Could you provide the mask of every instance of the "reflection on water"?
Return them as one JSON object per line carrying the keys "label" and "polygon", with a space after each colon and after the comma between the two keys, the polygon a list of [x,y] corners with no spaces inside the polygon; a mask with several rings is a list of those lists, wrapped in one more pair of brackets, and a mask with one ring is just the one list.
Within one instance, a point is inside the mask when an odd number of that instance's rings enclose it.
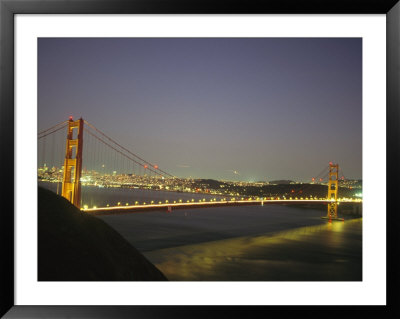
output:
{"label": "reflection on water", "polygon": [[119,232],[138,249],[172,281],[340,281],[362,281],[362,219],[329,222],[321,217],[325,212],[314,210],[272,205],[262,206],[206,208],[182,211],[141,213],[100,217]]}
{"label": "reflection on water", "polygon": [[103,216],[99,217],[113,227],[138,249],[142,252],[185,245],[189,245],[245,236],[255,236],[311,225],[325,224],[327,222],[321,219],[322,211],[296,208],[275,205],[258,206],[218,207],[195,209],[174,210],[170,213],[164,212],[152,212]]}
{"label": "reflection on water", "polygon": [[357,281],[362,280],[362,244],[361,240],[362,220],[357,219],[343,222],[336,222],[321,225],[304,227],[262,236],[243,237],[191,245],[163,249],[145,253],[146,257],[151,261],[166,275],[169,280],[178,281],[274,281]]}

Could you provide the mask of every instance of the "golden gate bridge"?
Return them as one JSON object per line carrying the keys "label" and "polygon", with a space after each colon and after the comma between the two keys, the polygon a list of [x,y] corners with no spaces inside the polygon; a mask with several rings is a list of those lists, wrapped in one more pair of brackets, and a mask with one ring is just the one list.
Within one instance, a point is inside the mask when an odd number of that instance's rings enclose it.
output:
{"label": "golden gate bridge", "polygon": [[[168,181],[176,179],[174,175],[160,169],[158,165],[146,160],[129,150],[87,121],[81,118],[74,121],[72,117],[38,133],[38,152],[39,162],[44,163],[41,169],[52,173],[57,182],[57,194],[59,181],[61,185],[60,194],[78,208],[84,212],[96,215],[103,214],[111,214],[155,210],[163,210],[172,211],[172,209],[229,206],[279,204],[327,204],[327,214],[324,218],[331,220],[344,220],[338,217],[338,206],[341,202],[348,203],[361,203],[362,199],[344,198],[338,198],[339,182],[339,165],[330,162],[327,173],[325,169],[312,179],[322,181],[327,175],[327,198],[317,198],[312,196],[304,198],[259,197],[247,199],[233,197],[229,199],[223,198],[217,201],[216,199],[184,202],[180,200],[155,203],[151,201],[147,204],[140,205],[137,201],[135,205],[98,207],[89,208],[82,205],[81,191],[82,183],[90,181],[89,172],[96,175],[99,182],[98,186],[107,185],[111,187],[117,187],[123,184],[129,184],[129,180],[133,176],[153,184],[168,184]],[[87,164],[94,167],[91,171],[86,168]],[[58,141],[61,136],[64,142]],[[85,141],[83,137],[85,133]]]}

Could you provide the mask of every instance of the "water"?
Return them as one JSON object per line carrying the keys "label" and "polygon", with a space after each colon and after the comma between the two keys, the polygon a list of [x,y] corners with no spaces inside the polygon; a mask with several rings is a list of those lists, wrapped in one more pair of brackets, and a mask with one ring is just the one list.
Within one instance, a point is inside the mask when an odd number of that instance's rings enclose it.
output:
{"label": "water", "polygon": [[170,214],[165,211],[103,216],[101,218],[116,229],[140,251],[145,252],[154,250],[201,243],[245,236],[253,236],[312,225],[319,225],[325,223],[321,218],[322,211],[286,207],[277,205],[245,206],[174,210]]}
{"label": "water", "polygon": [[[174,210],[170,213],[164,212],[151,212],[105,216],[99,217],[115,229],[164,273],[169,280],[176,281],[356,281],[362,280],[362,218],[331,222],[321,219],[326,211],[269,204],[261,206],[218,207],[180,210]],[[197,194],[179,193],[140,190],[89,188],[83,187],[83,198],[89,199],[97,206],[107,202],[139,200],[141,201],[156,200],[196,199],[212,197]]]}
{"label": "water", "polygon": [[361,233],[361,220],[353,220],[345,223],[303,227],[276,233],[253,236],[246,236],[202,243],[168,248],[145,253],[146,257],[151,261],[172,281],[358,281],[362,280]]}
{"label": "water", "polygon": [[325,211],[274,205],[248,206],[177,210],[171,213],[155,212],[105,216],[100,217],[119,232],[165,274],[168,279],[174,281],[356,281],[362,280],[362,219],[329,222],[320,218]]}
{"label": "water", "polygon": [[[193,200],[198,201],[205,198],[207,200],[214,198],[219,199],[223,196],[215,195],[182,192],[162,191],[158,191],[142,189],[114,188],[101,188],[93,186],[82,186],[81,191],[82,203],[81,208],[86,205],[90,208],[95,206],[98,207],[104,207],[108,205],[115,206],[120,202],[124,206],[126,203],[133,204],[137,201],[141,204],[144,202],[149,203],[153,200],[156,204],[160,201],[164,202],[167,201],[181,200],[184,202]],[[61,182],[57,187],[57,183],[43,182],[39,182],[39,186],[49,189],[56,193],[58,188],[58,194],[61,194]]]}

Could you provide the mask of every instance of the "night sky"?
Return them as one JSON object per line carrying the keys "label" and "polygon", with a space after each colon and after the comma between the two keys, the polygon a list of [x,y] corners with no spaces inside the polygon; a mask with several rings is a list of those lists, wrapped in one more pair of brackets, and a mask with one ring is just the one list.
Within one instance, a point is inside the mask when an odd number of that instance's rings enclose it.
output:
{"label": "night sky", "polygon": [[63,39],[39,38],[38,43],[38,131],[44,130],[71,117],[82,117],[135,153],[175,176],[186,177],[255,181],[282,179],[309,181],[332,161],[339,164],[347,178],[361,178],[362,166],[362,38],[131,38]]}

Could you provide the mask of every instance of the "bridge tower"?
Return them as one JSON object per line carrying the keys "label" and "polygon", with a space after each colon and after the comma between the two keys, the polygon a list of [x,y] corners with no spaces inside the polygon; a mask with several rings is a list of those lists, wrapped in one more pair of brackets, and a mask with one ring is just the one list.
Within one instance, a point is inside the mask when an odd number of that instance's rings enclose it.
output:
{"label": "bridge tower", "polygon": [[328,190],[328,194],[327,199],[332,201],[328,203],[327,210],[327,218],[330,219],[337,219],[337,209],[338,203],[337,205],[338,189],[338,177],[339,165],[337,164],[333,164],[331,161],[329,164],[329,175]]}
{"label": "bridge tower", "polygon": [[82,118],[74,122],[71,116],[68,122],[68,130],[66,144],[66,151],[64,163],[64,168],[62,186],[62,196],[64,197],[77,207],[80,208],[81,196],[81,184],[80,182],[82,167],[83,133],[83,124],[84,122]]}

